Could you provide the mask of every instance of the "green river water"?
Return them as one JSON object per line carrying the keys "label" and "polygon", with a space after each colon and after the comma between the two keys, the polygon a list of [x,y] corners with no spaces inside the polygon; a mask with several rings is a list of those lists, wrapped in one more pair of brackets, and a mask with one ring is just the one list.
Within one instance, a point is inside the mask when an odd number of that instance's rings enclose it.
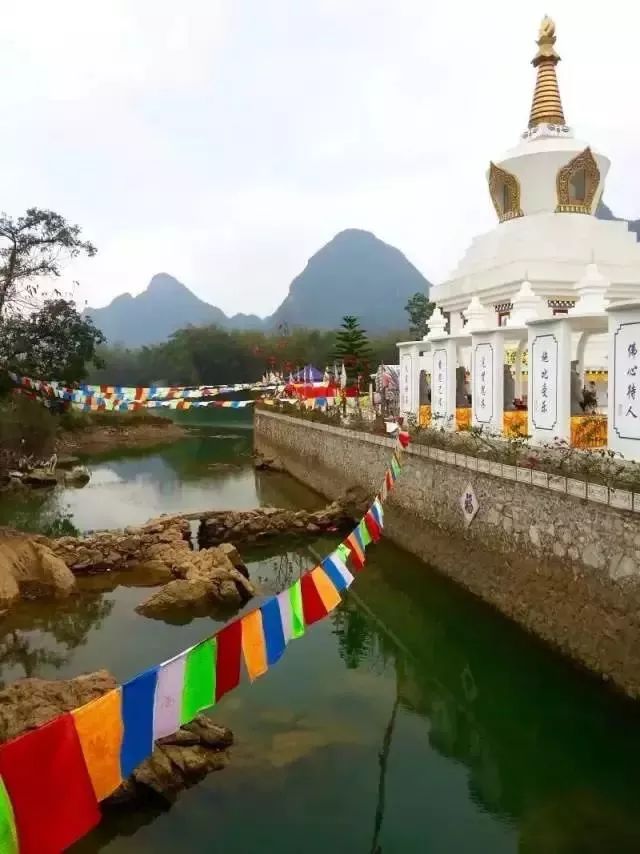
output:
{"label": "green river water", "polygon": [[[637,708],[616,697],[412,557],[384,541],[369,550],[369,562],[338,611],[289,647],[281,662],[254,685],[244,684],[220,703],[211,716],[233,729],[236,739],[229,766],[183,794],[169,811],[148,810],[107,813],[100,827],[74,848],[74,852],[239,852],[428,854],[623,854],[640,851],[640,715]],[[92,479],[88,486],[0,505],[0,522],[53,530],[102,528],[136,524],[162,512],[216,508],[241,509],[266,504],[313,508],[323,503],[320,497],[285,476],[251,469],[251,425],[222,419],[196,427],[190,437],[168,448],[90,460]],[[149,589],[131,586],[126,574],[120,587],[104,576],[84,581],[81,595],[68,604],[19,606],[0,625],[0,678],[5,685],[19,676],[67,677],[104,666],[123,680],[211,633],[214,623],[207,617],[179,627],[139,617],[133,607],[149,595]],[[290,543],[246,554],[251,574],[264,594],[279,590],[336,544],[325,537],[313,543]]]}

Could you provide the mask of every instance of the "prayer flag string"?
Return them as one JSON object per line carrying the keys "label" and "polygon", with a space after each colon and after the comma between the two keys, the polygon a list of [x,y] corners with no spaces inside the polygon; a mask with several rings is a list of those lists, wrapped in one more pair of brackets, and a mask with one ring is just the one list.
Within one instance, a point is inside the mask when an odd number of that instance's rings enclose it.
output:
{"label": "prayer flag string", "polygon": [[403,453],[409,436],[401,431],[378,494],[356,527],[335,550],[286,589],[221,628],[218,632],[159,665],[146,671],[100,697],[0,746],[0,854],[45,854],[64,850],[90,831],[100,821],[99,802],[113,793],[143,761],[152,755],[155,741],[170,735],[239,685],[242,659],[252,682],[280,660],[289,642],[303,636],[309,626],[323,619],[341,603],[341,594],[355,579],[348,565],[358,572],[365,565],[367,547],[380,539],[384,524],[383,503],[400,473]]}

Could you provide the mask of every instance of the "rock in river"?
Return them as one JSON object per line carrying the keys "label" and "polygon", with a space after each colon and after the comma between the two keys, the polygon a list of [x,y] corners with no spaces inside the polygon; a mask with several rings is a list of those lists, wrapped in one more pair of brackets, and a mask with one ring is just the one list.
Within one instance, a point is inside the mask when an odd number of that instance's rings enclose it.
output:
{"label": "rock in river", "polygon": [[183,577],[169,582],[136,608],[139,613],[147,617],[181,621],[197,616],[203,616],[221,609],[235,610],[254,595],[254,588],[243,573],[241,559],[234,547],[228,545],[189,553],[189,559],[175,568]]}
{"label": "rock in river", "polygon": [[49,596],[59,598],[68,596],[76,587],[75,577],[60,557],[56,556],[46,543],[9,529],[0,530],[0,608],[6,608],[21,596],[27,598],[42,596]]}
{"label": "rock in river", "polygon": [[[227,748],[234,742],[231,731],[214,723],[207,716],[199,715],[195,720],[172,735],[157,742],[152,756],[139,765],[133,773],[107,801],[113,804],[134,801],[152,794],[172,803],[178,793],[201,779],[212,771],[224,768],[228,761]],[[69,680],[51,681],[33,678],[19,680],[0,692],[0,741],[4,741],[36,727],[60,715],[97,698],[117,686],[116,679],[107,671],[101,670]]]}

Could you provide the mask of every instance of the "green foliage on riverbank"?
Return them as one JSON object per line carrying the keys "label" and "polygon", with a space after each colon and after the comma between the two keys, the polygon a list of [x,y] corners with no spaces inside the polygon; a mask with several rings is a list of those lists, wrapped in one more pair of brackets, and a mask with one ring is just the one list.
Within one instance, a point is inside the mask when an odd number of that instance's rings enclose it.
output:
{"label": "green foliage on riverbank", "polygon": [[115,412],[85,412],[73,410],[67,410],[59,418],[59,426],[63,431],[73,432],[104,427],[122,429],[144,425],[166,426],[171,423],[168,418],[152,413],[146,410]]}
{"label": "green foliage on riverbank", "polygon": [[63,433],[77,433],[106,427],[118,430],[127,430],[141,426],[171,426],[171,420],[144,410],[118,413],[104,412],[82,412],[69,410],[61,414],[52,413],[38,401],[19,395],[0,395],[0,472],[16,468],[21,457],[47,458],[55,449],[57,440]]}
{"label": "green foliage on riverbank", "polygon": [[39,402],[20,396],[6,396],[0,398],[0,452],[3,458],[11,458],[23,455],[49,455],[53,450],[58,429],[58,419],[47,411]]}
{"label": "green foliage on riverbank", "polygon": [[[170,340],[158,345],[132,349],[118,347],[102,348],[99,353],[105,364],[103,368],[95,368],[90,371],[89,382],[101,384],[144,386],[152,384],[171,385],[192,385],[255,381],[271,368],[287,375],[306,364],[313,364],[321,370],[327,365],[332,365],[336,341],[336,332],[310,329],[297,329],[287,335],[250,331],[228,331],[215,326],[182,329],[174,334]],[[396,342],[407,336],[405,332],[399,331],[370,339],[372,371],[381,362],[395,364],[397,360]]]}

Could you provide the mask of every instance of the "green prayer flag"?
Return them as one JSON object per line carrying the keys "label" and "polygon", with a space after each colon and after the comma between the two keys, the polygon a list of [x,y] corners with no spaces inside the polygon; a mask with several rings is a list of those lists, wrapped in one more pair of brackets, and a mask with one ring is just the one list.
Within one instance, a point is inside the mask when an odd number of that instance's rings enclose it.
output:
{"label": "green prayer flag", "polygon": [[339,554],[345,564],[347,562],[350,554],[350,549],[345,543],[341,543],[336,550]]}
{"label": "green prayer flag", "polygon": [[372,543],[372,539],[370,534],[366,526],[365,520],[362,518],[358,525],[358,529],[363,544],[365,548]]}
{"label": "green prayer flag", "polygon": [[0,776],[0,851],[3,854],[18,854],[19,849],[18,847],[17,834],[12,804],[6,789],[4,782]]}
{"label": "green prayer flag", "polygon": [[299,579],[290,589],[291,613],[292,626],[291,637],[295,639],[302,637],[305,632],[305,626],[303,613],[301,583]]}
{"label": "green prayer flag", "polygon": [[180,721],[181,725],[189,722],[194,719],[199,712],[215,704],[216,660],[217,646],[215,638],[210,638],[196,646],[188,653],[185,665],[181,715]]}
{"label": "green prayer flag", "polygon": [[401,468],[399,463],[394,454],[391,459],[391,467],[396,477],[400,474]]}

